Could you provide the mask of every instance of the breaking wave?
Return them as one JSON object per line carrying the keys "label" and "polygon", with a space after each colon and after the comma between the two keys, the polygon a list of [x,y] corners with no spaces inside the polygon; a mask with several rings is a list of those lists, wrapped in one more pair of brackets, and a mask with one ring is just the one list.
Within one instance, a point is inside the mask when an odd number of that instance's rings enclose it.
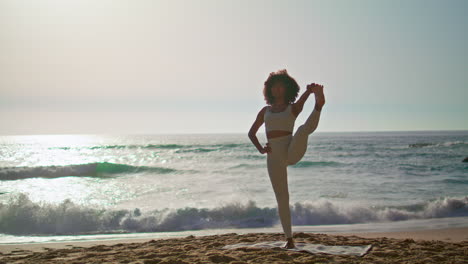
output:
{"label": "breaking wave", "polygon": [[[270,227],[279,223],[277,209],[267,207],[259,208],[254,201],[249,201],[245,204],[234,202],[213,209],[191,207],[172,209],[167,208],[144,212],[137,208],[130,210],[119,210],[101,209],[78,205],[67,199],[59,204],[36,203],[31,201],[27,195],[19,194],[11,197],[7,203],[0,203],[0,232],[5,234],[24,235],[36,235],[40,234],[55,235],[69,235],[124,232],[157,232],[225,228]],[[296,203],[291,206],[292,225],[323,225],[394,221],[463,216],[468,216],[468,196],[461,198],[448,197],[408,206],[378,208],[362,206],[341,206],[327,200],[318,201],[313,203]]]}
{"label": "breaking wave", "polygon": [[444,147],[459,146],[463,146],[468,144],[468,142],[462,141],[450,141],[446,142],[437,142],[439,143],[431,142],[422,142],[410,144],[409,143],[408,147],[413,148],[432,147]]}
{"label": "breaking wave", "polygon": [[149,172],[159,174],[180,172],[179,170],[161,167],[141,166],[134,166],[130,165],[105,162],[94,162],[96,163],[76,164],[61,166],[39,166],[27,167],[29,166],[21,167],[0,167],[0,180],[14,180],[39,177],[44,178],[54,178],[68,176],[77,176],[100,177],[110,176],[121,173],[130,173]]}

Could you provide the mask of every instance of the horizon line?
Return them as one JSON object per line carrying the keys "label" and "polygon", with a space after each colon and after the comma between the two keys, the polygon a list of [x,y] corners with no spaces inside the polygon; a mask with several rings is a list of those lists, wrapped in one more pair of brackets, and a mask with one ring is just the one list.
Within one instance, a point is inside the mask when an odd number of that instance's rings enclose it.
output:
{"label": "horizon line", "polygon": [[[147,135],[200,135],[227,134],[225,135],[232,134],[243,134],[247,135],[248,131],[246,132],[193,132],[161,133],[137,133],[139,132],[131,133],[76,133],[52,133],[30,134],[0,134],[0,137],[15,136],[44,136],[51,135],[62,136],[66,135],[73,136],[84,136],[88,135],[99,136],[116,136]],[[349,131],[318,131],[313,133],[378,133],[401,132],[459,132],[468,131],[468,129],[446,129],[444,130],[371,130]],[[265,135],[265,132],[257,132],[257,134],[261,134]]]}

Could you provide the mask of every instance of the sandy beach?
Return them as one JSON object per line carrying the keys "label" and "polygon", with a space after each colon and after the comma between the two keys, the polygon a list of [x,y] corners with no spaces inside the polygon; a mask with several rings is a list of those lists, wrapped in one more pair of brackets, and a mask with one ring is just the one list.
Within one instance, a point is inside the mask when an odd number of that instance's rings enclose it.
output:
{"label": "sandy beach", "polygon": [[372,249],[363,257],[353,256],[318,254],[312,254],[305,252],[297,252],[280,249],[244,248],[233,250],[220,249],[225,245],[244,242],[251,243],[274,240],[284,240],[284,235],[280,233],[251,233],[243,234],[229,233],[217,235],[199,236],[190,235],[182,238],[158,239],[136,239],[76,242],[19,244],[0,245],[0,263],[230,263],[234,264],[247,263],[468,263],[468,228],[451,228],[447,229],[424,230],[380,233],[348,233],[332,234],[294,232],[295,241],[328,245],[361,245],[372,244]]}

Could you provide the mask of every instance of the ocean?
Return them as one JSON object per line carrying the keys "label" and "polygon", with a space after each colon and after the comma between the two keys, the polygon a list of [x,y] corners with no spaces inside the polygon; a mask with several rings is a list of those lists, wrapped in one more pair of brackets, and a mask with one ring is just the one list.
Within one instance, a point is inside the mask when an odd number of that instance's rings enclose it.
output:
{"label": "ocean", "polygon": [[[25,243],[132,237],[180,236],[190,234],[207,234],[227,232],[282,231],[277,212],[276,201],[266,168],[266,154],[260,154],[246,135],[238,134],[107,135],[58,135],[0,136],[0,243]],[[302,160],[288,169],[288,176],[293,232],[378,231],[394,227],[393,229],[468,226],[468,162],[462,162],[468,155],[468,131],[413,131],[409,132],[315,132],[309,136],[308,150]],[[260,142],[263,146],[266,142],[265,133],[257,133]]]}

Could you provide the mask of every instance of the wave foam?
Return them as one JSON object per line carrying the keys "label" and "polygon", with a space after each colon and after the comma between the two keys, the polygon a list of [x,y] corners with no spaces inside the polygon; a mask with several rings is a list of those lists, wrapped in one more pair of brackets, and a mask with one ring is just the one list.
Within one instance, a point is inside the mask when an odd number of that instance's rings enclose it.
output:
{"label": "wave foam", "polygon": [[[99,209],[81,206],[67,200],[57,205],[32,202],[26,194],[19,194],[10,198],[9,202],[5,204],[0,203],[0,232],[8,234],[22,235],[43,234],[51,235],[123,232],[153,232],[176,231],[221,228],[271,227],[279,223],[277,208],[258,208],[254,201],[249,201],[245,205],[235,202],[211,209],[203,208],[191,208],[165,209],[143,212],[137,208],[133,210],[119,210]],[[468,216],[468,196],[461,198],[442,198],[421,204],[396,208],[379,208],[359,206],[349,207],[340,206],[326,200],[313,203],[296,203],[291,207],[292,221],[293,225],[316,225],[347,224],[373,222],[398,221],[402,220]]]}
{"label": "wave foam", "polygon": [[468,142],[462,141],[449,141],[447,142],[441,142],[437,143],[433,142],[421,142],[407,145],[409,146],[407,147],[413,148],[432,147],[448,147],[460,145],[459,146],[467,145],[468,143]]}

